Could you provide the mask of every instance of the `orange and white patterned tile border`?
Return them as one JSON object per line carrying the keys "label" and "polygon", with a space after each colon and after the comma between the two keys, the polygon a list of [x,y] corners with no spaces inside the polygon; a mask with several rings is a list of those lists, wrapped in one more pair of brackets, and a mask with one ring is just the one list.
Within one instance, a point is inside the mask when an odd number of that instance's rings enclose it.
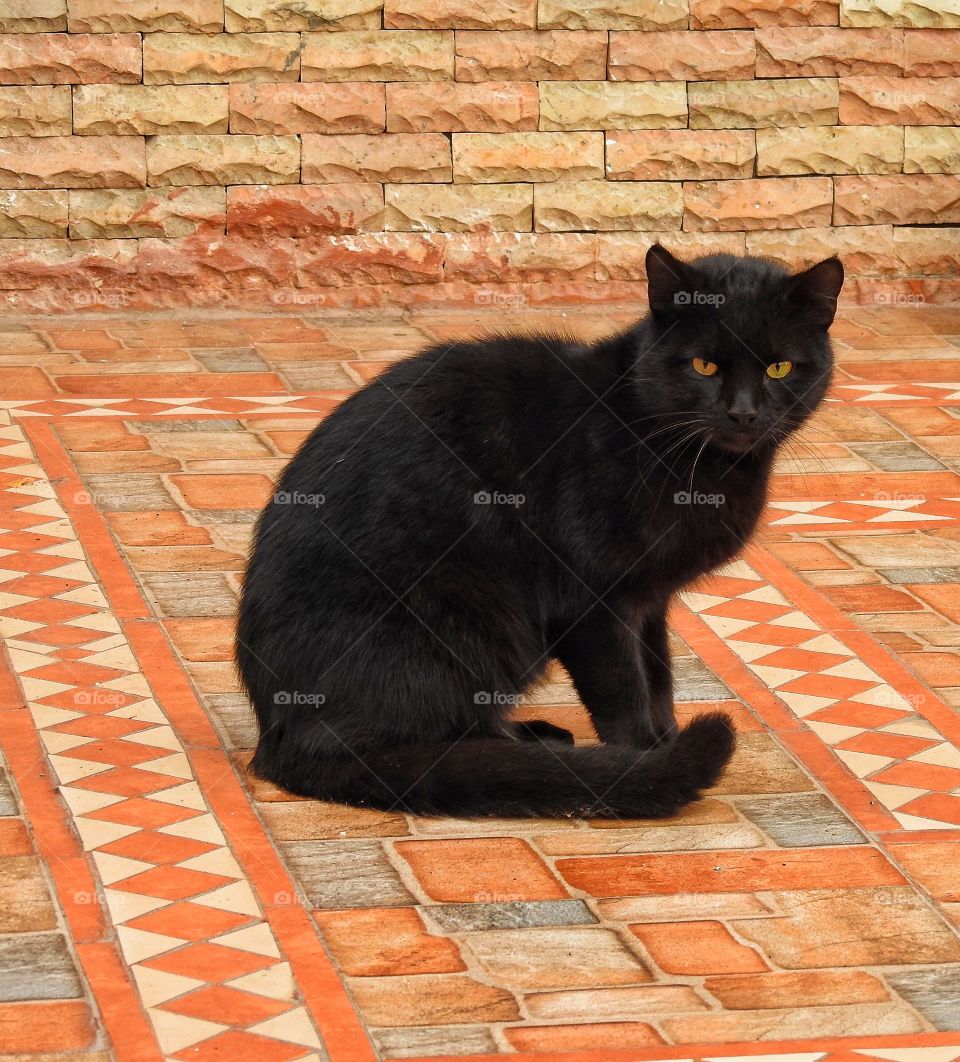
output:
{"label": "orange and white patterned tile border", "polygon": [[[960,750],[943,730],[949,711],[932,692],[914,681],[907,690],[902,682],[892,683],[875,668],[895,661],[870,639],[870,659],[865,658],[863,637],[844,616],[837,624],[824,625],[799,602],[787,599],[784,571],[771,578],[752,564],[740,559],[704,583],[703,590],[682,595],[684,603],[786,709],[825,745],[905,831],[960,830]],[[777,563],[757,548],[749,555],[765,568]]]}
{"label": "orange and white patterned tile border", "polygon": [[319,1031],[299,994],[286,957],[263,913],[262,901],[239,863],[197,780],[192,764],[99,585],[72,524],[18,424],[0,426],[0,634],[76,830],[97,871],[96,895],[72,897],[74,903],[104,904],[162,1052],[167,1056],[202,1059],[244,1049],[267,1061],[325,1058]]}

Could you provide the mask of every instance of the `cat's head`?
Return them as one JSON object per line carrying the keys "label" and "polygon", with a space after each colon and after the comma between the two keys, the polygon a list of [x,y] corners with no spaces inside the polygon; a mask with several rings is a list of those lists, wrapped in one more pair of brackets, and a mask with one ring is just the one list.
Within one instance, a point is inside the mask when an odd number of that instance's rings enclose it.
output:
{"label": "cat's head", "polygon": [[823,398],[830,384],[833,356],[828,336],[843,281],[843,267],[835,256],[795,275],[766,259],[718,254],[683,263],[659,245],[652,246],[646,258],[650,312],[637,363],[637,384],[646,391],[643,403],[666,419],[671,412],[699,427],[711,446],[736,454],[769,450],[802,424]]}

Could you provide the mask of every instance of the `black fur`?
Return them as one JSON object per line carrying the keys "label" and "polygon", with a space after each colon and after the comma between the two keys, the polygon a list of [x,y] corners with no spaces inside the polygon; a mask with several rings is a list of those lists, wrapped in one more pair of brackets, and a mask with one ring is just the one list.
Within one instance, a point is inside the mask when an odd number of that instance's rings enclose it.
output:
{"label": "black fur", "polygon": [[[729,717],[705,714],[679,732],[674,719],[665,613],[673,593],[737,555],[759,521],[775,449],[819,404],[829,384],[832,356],[827,334],[844,274],[835,258],[794,277],[768,261],[719,255],[684,264],[656,246],[647,254],[651,314],[626,331],[593,345],[552,337],[506,337],[438,345],[391,368],[327,417],[287,467],[258,525],[241,604],[236,648],[238,664],[261,726],[253,770],[294,793],[358,805],[457,815],[668,816],[717,780],[735,745]],[[551,656],[567,667],[603,745],[574,748],[569,734],[547,723],[511,724],[511,705],[543,675]],[[793,361],[793,373],[779,381],[765,375],[769,363]],[[719,365],[713,377],[696,373],[693,357]]]}

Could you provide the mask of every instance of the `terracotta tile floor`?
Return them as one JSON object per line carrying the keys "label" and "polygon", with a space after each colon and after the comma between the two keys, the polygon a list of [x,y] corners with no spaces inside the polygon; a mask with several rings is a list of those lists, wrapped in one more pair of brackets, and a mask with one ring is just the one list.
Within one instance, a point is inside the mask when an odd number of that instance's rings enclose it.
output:
{"label": "terracotta tile floor", "polygon": [[[710,797],[669,822],[448,821],[352,810],[294,799],[244,774],[255,730],[230,662],[231,620],[253,520],[278,471],[317,420],[384,365],[428,343],[491,324],[558,327],[594,336],[632,317],[628,311],[472,314],[38,318],[0,323],[0,630],[8,647],[0,674],[0,741],[7,766],[0,793],[0,1051],[76,1059],[363,1060],[518,1053],[524,1058],[709,1059],[773,1056],[787,1062],[951,1062],[960,1056],[960,309],[850,309],[834,327],[840,365],[830,403],[780,465],[766,528],[749,554],[675,608],[672,634],[680,715],[721,704],[735,715],[742,735],[735,763]],[[590,726],[559,669],[528,708],[590,738]]]}

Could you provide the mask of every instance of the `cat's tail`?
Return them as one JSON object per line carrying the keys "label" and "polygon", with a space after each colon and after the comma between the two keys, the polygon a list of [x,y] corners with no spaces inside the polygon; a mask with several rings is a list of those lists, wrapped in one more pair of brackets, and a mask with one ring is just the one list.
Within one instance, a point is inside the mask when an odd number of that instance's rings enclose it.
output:
{"label": "cat's tail", "polygon": [[576,748],[556,741],[466,740],[450,745],[404,746],[312,762],[299,758],[296,771],[289,771],[259,750],[252,766],[257,773],[301,795],[388,810],[460,816],[657,818],[670,816],[718,780],[736,745],[731,718],[722,712],[700,715],[676,735],[647,751],[617,744]]}

